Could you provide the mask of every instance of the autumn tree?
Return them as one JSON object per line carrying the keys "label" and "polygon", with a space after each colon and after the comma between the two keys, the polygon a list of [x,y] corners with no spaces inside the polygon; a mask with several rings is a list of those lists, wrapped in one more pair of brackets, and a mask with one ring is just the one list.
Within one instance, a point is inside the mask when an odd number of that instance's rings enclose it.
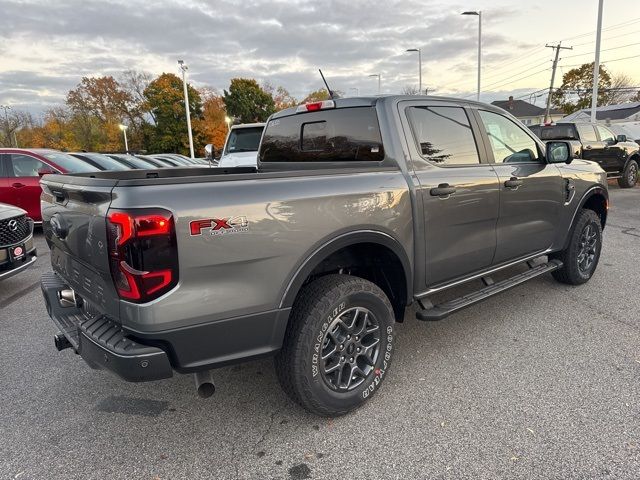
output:
{"label": "autumn tree", "polygon": [[226,110],[231,117],[242,123],[264,122],[275,110],[274,100],[270,94],[260,87],[256,80],[243,78],[233,78],[231,82],[229,90],[224,90],[223,98]]}
{"label": "autumn tree", "polygon": [[290,94],[288,90],[282,86],[275,87],[268,82],[265,82],[262,87],[273,99],[274,103],[275,111],[278,111],[295,106],[299,104],[298,100]]}
{"label": "autumn tree", "polygon": [[28,113],[5,106],[0,106],[0,146],[9,147],[16,146],[15,141],[17,133],[20,129],[27,126],[31,122],[31,117]]}
{"label": "autumn tree", "polygon": [[[573,68],[563,75],[563,80],[562,84],[552,95],[552,103],[554,107],[562,109],[567,115],[581,109],[588,108],[591,104],[591,100],[593,84],[593,75],[594,63],[588,63],[576,68]],[[599,65],[598,96],[598,105],[605,105],[607,98],[607,91],[611,85],[611,76],[603,65]],[[575,101],[570,99],[575,97]]]}
{"label": "autumn tree", "polygon": [[218,149],[222,148],[225,142],[228,128],[225,119],[226,113],[223,98],[215,90],[208,88],[203,88],[199,90],[203,100],[203,112],[202,119],[194,123],[194,129],[200,132],[206,143],[211,143]]}
{"label": "autumn tree", "polygon": [[[145,88],[144,93],[150,113],[155,119],[155,125],[149,128],[149,148],[150,152],[180,153],[189,154],[189,148],[185,107],[182,80],[173,73],[163,73]],[[193,124],[202,119],[202,102],[199,92],[190,85],[187,84],[191,119]],[[194,131],[194,149],[199,150],[204,144],[204,140],[200,131]]]}
{"label": "autumn tree", "polygon": [[329,92],[324,88],[320,89],[312,92],[307,95],[302,102],[302,103],[306,103],[326,100],[330,98]]}

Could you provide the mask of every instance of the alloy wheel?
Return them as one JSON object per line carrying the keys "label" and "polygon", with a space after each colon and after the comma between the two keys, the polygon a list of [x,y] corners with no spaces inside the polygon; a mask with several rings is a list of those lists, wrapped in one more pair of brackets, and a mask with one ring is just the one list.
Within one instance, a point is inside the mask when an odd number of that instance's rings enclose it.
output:
{"label": "alloy wheel", "polygon": [[368,377],[374,373],[376,362],[380,353],[381,336],[379,323],[371,311],[362,307],[354,307],[346,310],[333,320],[326,332],[323,339],[320,365],[323,379],[328,387],[335,391],[344,392],[352,391],[365,381]]}
{"label": "alloy wheel", "polygon": [[595,262],[598,236],[597,230],[591,222],[584,227],[580,237],[577,259],[578,269],[583,273],[587,273]]}

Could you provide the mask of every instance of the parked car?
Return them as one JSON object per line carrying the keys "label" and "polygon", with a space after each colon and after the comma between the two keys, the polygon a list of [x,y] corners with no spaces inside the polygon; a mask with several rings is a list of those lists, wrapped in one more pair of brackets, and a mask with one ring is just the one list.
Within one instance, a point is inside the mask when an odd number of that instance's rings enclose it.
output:
{"label": "parked car", "polygon": [[96,172],[97,168],[85,162],[66,153],[48,149],[32,149],[0,148],[0,202],[5,203],[19,207],[26,211],[28,216],[37,222],[41,222],[40,203],[41,190],[39,182],[42,175],[53,173],[67,173]]}
{"label": "parked car", "polygon": [[157,154],[153,156],[172,163],[176,166],[191,166],[194,164],[183,157],[176,154]]}
{"label": "parked car", "polygon": [[131,168],[109,156],[98,153],[86,152],[72,152],[69,154],[92,165],[101,171],[110,170],[127,170]]}
{"label": "parked car", "polygon": [[218,166],[223,168],[236,167],[257,167],[257,155],[262,135],[265,125],[264,123],[247,124],[233,125],[227,137]]}
{"label": "parked car", "polygon": [[640,145],[633,141],[628,140],[625,135],[617,135],[607,127],[599,124],[564,122],[554,124],[528,127],[543,141],[569,140],[575,153],[581,158],[597,162],[607,172],[608,178],[616,179],[621,188],[631,188],[638,182],[640,168]]}
{"label": "parked car", "polygon": [[[568,141],[542,142],[512,116],[497,107],[470,101],[423,96],[387,96],[328,100],[281,111],[270,117],[260,146],[258,168],[203,169],[196,177],[187,168],[83,174],[43,178],[44,232],[51,249],[52,271],[43,276],[42,287],[48,312],[60,332],[55,338],[58,349],[73,348],[93,367],[107,369],[132,382],[172,377],[173,372],[194,373],[198,392],[205,397],[214,391],[210,368],[274,354],[278,379],[291,398],[316,415],[335,416],[353,410],[375,394],[388,374],[395,350],[396,322],[403,322],[407,305],[418,302],[417,319],[432,322],[550,271],[559,282],[576,285],[589,281],[599,263],[608,202],[606,174],[598,164],[573,157]],[[432,294],[468,282],[478,283],[474,292],[433,306]],[[81,190],[73,203],[58,200]],[[506,307],[517,315],[517,303]],[[491,279],[500,270],[502,279]]]}
{"label": "parked car", "polygon": [[8,278],[19,273],[35,263],[37,257],[33,239],[34,221],[27,216],[27,211],[9,204],[0,203],[0,280]]}
{"label": "parked car", "polygon": [[159,168],[156,162],[152,163],[148,161],[129,154],[105,154],[114,160],[118,161],[132,169],[151,169],[153,170]]}
{"label": "parked car", "polygon": [[156,154],[152,154],[151,157],[159,161],[164,163],[169,167],[173,167],[182,166],[182,164],[173,159],[169,156],[162,155]]}

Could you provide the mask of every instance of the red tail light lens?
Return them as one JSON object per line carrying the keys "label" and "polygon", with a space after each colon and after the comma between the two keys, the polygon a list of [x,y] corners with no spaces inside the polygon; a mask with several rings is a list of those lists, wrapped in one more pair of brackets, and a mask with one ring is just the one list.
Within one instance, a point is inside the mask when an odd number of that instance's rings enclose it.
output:
{"label": "red tail light lens", "polygon": [[178,283],[178,266],[174,220],[171,212],[160,209],[141,209],[139,210],[110,210],[107,216],[107,228],[111,274],[120,298],[136,303],[142,303],[150,301],[164,294]]}

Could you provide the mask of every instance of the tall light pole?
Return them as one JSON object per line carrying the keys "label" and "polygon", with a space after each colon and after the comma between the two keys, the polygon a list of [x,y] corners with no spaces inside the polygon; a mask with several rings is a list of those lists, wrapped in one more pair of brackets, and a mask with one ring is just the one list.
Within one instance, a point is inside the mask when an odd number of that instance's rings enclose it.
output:
{"label": "tall light pole", "polygon": [[592,96],[590,120],[592,124],[596,124],[596,115],[598,91],[599,75],[600,48],[601,42],[602,21],[603,7],[603,0],[599,0],[597,25],[596,42],[595,59],[594,63]]}
{"label": "tall light pole", "polygon": [[127,133],[126,133],[128,126],[123,124],[120,124],[119,127],[123,132],[124,137],[125,151],[127,154],[128,152],[128,148]]}
{"label": "tall light pole", "polygon": [[229,116],[225,116],[225,119],[224,119],[227,126],[228,132],[229,134],[230,132],[230,128],[232,121],[232,120]]}
{"label": "tall light pole", "polygon": [[480,101],[481,83],[481,69],[482,35],[482,11],[467,11],[462,13],[462,15],[473,15],[478,16],[478,56],[477,89],[477,100]]}
{"label": "tall light pole", "polygon": [[422,70],[421,53],[421,49],[419,48],[410,48],[412,49],[407,49],[406,52],[417,52],[418,54],[418,64],[419,84],[419,88],[418,90],[421,95],[423,94],[422,89]]}
{"label": "tall light pole", "polygon": [[182,72],[182,76],[184,92],[186,115],[187,119],[188,137],[189,139],[190,157],[194,159],[194,152],[192,132],[191,125],[189,104],[187,84],[186,81],[186,72],[188,68],[185,64],[183,60],[178,60],[179,67]]}
{"label": "tall light pole", "polygon": [[381,74],[377,73],[379,74],[370,74],[369,77],[377,77],[378,81],[378,95],[380,95],[381,91]]}

